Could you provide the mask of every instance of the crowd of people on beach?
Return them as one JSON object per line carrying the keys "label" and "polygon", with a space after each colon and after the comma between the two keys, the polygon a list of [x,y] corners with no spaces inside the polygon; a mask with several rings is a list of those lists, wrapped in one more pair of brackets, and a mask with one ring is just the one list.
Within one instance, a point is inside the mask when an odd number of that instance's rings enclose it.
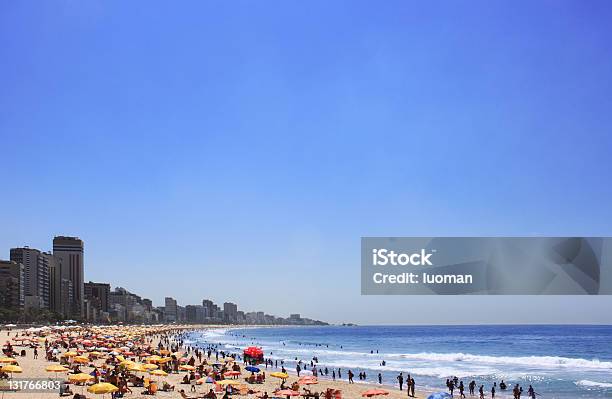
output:
{"label": "crowd of people on beach", "polygon": [[[335,368],[331,369],[323,366],[318,366],[319,360],[315,354],[310,361],[303,361],[296,357],[292,360],[296,363],[295,371],[298,376],[305,370],[309,370],[315,376],[319,375],[330,378],[335,381],[337,379],[342,379],[343,372],[341,368]],[[490,389],[486,389],[484,384],[478,385],[474,379],[467,385],[468,391],[470,396],[477,396],[481,399],[483,399],[490,394],[490,398],[494,399],[499,391],[508,391],[509,387],[503,380],[498,384],[494,382]],[[416,384],[414,378],[408,373],[405,377],[402,371],[395,377],[400,391],[403,391],[405,386],[408,397],[415,397],[415,390]],[[446,387],[452,397],[457,391],[460,398],[466,398],[464,382],[455,376],[446,380]],[[523,388],[518,383],[511,389],[513,399],[520,399],[524,392]],[[321,343],[315,343],[295,342],[301,346],[305,346],[310,345],[315,347],[322,347],[329,348],[329,344]],[[531,384],[527,390],[527,395],[529,399],[536,399],[538,394]],[[354,371],[350,369],[346,371],[347,382],[350,384],[354,383]],[[367,381],[367,375],[365,370],[358,371],[358,380],[363,382]],[[278,367],[279,360],[266,359],[266,365],[274,366]],[[379,372],[376,377],[376,380],[380,386],[383,384],[383,374]],[[233,335],[240,338],[247,338],[246,335],[241,335],[237,333],[229,333],[229,335]],[[280,363],[283,372],[285,372],[285,363],[282,359]],[[371,349],[370,354],[379,354],[379,350]],[[386,366],[386,362],[383,358],[380,363],[382,367]],[[222,344],[213,344],[214,347]],[[250,338],[255,340],[255,336]],[[343,349],[343,345],[338,348]]]}
{"label": "crowd of people on beach", "polygon": [[[451,396],[453,396],[457,390],[460,398],[466,398],[464,382],[455,376],[455,377],[446,380],[446,386]],[[470,396],[476,396],[476,387],[478,386],[478,395],[480,399],[484,399],[487,394],[484,384],[477,385],[476,380],[471,380],[467,386]],[[508,384],[502,379],[499,385],[495,381],[489,390],[491,399],[494,399],[499,390],[504,391],[508,390]],[[513,398],[516,399],[521,399],[523,392],[523,388],[517,383],[512,390]],[[530,384],[527,392],[530,399],[535,399],[538,394]]]}
{"label": "crowd of people on beach", "polygon": [[[177,383],[188,387],[190,393],[196,392],[196,386],[204,381],[214,383],[227,379],[229,375],[237,376],[250,367],[258,370],[243,379],[249,384],[262,384],[266,379],[268,369],[275,369],[287,374],[288,363],[282,358],[274,357],[272,352],[255,361],[240,352],[236,353],[227,350],[228,346],[220,343],[193,341],[189,331],[171,329],[145,335],[139,338],[138,345],[130,349],[132,359],[141,358],[152,353],[167,354],[165,361],[155,364],[161,372],[169,374],[188,370]],[[71,351],[83,351],[82,341],[89,338],[86,332],[79,340],[41,338],[40,342],[25,345],[17,352],[9,340],[3,347],[4,356],[12,357],[23,357],[31,353],[35,360],[41,351],[47,362],[55,362],[69,369],[69,376],[82,373],[82,368],[87,366],[93,383],[107,382],[119,388],[111,394],[113,399],[121,398],[136,391],[145,395],[154,394],[156,390],[174,391],[176,387],[165,381],[152,383],[143,376],[130,371],[121,355],[111,352],[103,355],[103,363],[94,364],[95,355],[85,364],[75,362],[65,354]],[[350,384],[367,381],[366,370],[345,369],[321,365],[318,355],[314,355],[306,361],[295,357],[289,362],[295,365],[295,373],[299,380],[303,375],[327,378],[333,381],[345,379]],[[459,398],[466,398],[466,390],[471,397],[478,395],[480,399],[487,397],[494,399],[499,391],[512,392],[513,399],[521,399],[523,388],[517,383],[511,389],[505,381],[494,382],[490,389],[472,379],[468,384],[456,377],[446,379],[446,387],[451,397],[458,393]],[[416,383],[412,374],[400,372],[391,384],[383,380],[383,375],[380,371],[375,378],[378,384],[398,385],[400,391],[406,390],[407,397],[416,398]],[[307,399],[336,399],[333,388],[314,393],[304,385],[302,396]],[[237,390],[232,384],[224,386],[222,392],[212,390],[196,398],[217,399],[218,394],[226,399]],[[85,395],[73,392],[70,385],[63,383],[60,390],[60,396],[72,396],[76,399],[82,399]],[[284,378],[280,384],[279,390],[289,389],[297,391],[301,388],[297,381],[288,386]],[[258,393],[259,398],[268,399],[268,392],[260,392],[249,388],[245,393]],[[530,384],[527,390],[528,398],[535,399],[538,394]],[[184,389],[177,388],[183,399],[196,399],[187,395]],[[0,379],[10,376],[0,371]],[[18,334],[12,338],[20,343]],[[383,359],[380,366],[387,365]]]}

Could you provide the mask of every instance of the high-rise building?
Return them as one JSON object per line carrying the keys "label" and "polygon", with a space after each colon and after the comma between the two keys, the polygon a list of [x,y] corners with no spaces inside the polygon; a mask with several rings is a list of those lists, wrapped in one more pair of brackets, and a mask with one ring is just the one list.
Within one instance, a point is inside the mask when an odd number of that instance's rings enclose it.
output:
{"label": "high-rise building", "polygon": [[237,319],[237,305],[233,303],[229,302],[224,302],[223,307],[224,320],[229,323],[236,323]]}
{"label": "high-rise building", "polygon": [[153,308],[152,300],[145,298],[142,299],[142,304],[147,312],[152,312]]}
{"label": "high-rise building", "polygon": [[203,298],[202,303],[203,308],[204,306],[205,318],[212,321],[214,317],[214,310],[215,306],[212,300],[204,299]]}
{"label": "high-rise building", "polygon": [[27,246],[22,248],[10,248],[10,259],[15,262],[23,264],[24,268],[24,291],[26,307],[32,307],[40,309],[49,309],[50,299],[50,267],[53,260],[53,255],[49,253],[45,253]]}
{"label": "high-rise building", "polygon": [[49,281],[50,291],[49,306],[51,310],[65,317],[69,317],[71,313],[71,305],[73,302],[73,289],[72,282],[67,278],[62,277],[61,259],[54,256],[50,257],[49,274]]}
{"label": "high-rise building", "polygon": [[110,305],[109,301],[110,295],[110,284],[106,283],[96,283],[91,281],[84,284],[84,291],[85,299],[90,301],[91,306],[92,306],[100,312],[109,312]]}
{"label": "high-rise building", "polygon": [[170,322],[174,322],[178,321],[178,313],[177,302],[174,298],[170,297],[166,297],[165,300],[165,306],[164,311],[165,317],[165,321]]}
{"label": "high-rise building", "polygon": [[186,321],[192,323],[200,323],[204,322],[205,318],[205,308],[201,305],[188,305],[185,307],[186,313]]}
{"label": "high-rise building", "polygon": [[8,308],[15,310],[19,310],[23,309],[25,301],[24,266],[20,263],[12,261],[0,260],[0,307]]}
{"label": "high-rise building", "polygon": [[[76,237],[56,236],[53,240],[53,254],[57,259],[56,267],[59,274],[56,278],[56,282],[60,287],[66,285],[65,280],[69,281],[72,289],[72,293],[68,307],[70,316],[79,318],[83,316],[84,296],[84,245],[82,240]],[[66,293],[62,292],[60,296],[64,297]]]}

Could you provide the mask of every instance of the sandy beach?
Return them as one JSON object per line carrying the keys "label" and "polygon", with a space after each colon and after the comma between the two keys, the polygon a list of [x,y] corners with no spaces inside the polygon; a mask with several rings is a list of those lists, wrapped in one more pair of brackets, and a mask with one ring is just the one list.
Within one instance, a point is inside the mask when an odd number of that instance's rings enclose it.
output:
{"label": "sandy beach", "polygon": [[[44,339],[49,343],[61,340],[72,343],[70,348],[58,348],[58,360],[68,351],[78,351],[80,355],[85,355],[89,352],[97,352],[93,346],[83,346],[83,333],[91,334],[91,331],[75,328],[74,330],[54,331],[36,336],[21,329],[0,332],[0,339],[3,344],[10,342],[14,351],[19,354],[25,349],[25,356],[15,356],[16,363],[24,372],[12,375],[16,379],[37,379],[62,378],[66,380],[68,372],[56,373],[45,371],[48,366],[59,365],[59,362],[46,360]],[[392,399],[407,398],[406,390],[401,391],[396,387],[392,387],[362,383],[349,384],[346,380],[342,381],[323,378],[318,378],[318,384],[307,386],[313,392],[321,392],[329,388],[342,391],[342,398],[361,398],[364,391],[374,388],[387,390],[389,393],[385,397]],[[182,331],[209,328],[211,326],[159,326],[139,329],[127,326],[110,331],[116,336],[133,333],[146,335],[125,336],[126,341],[133,339],[143,346],[144,341],[149,348],[157,348],[160,341]],[[180,384],[187,371],[181,370],[177,373],[171,373],[166,376],[154,377],[145,372],[134,373],[158,381],[160,386],[164,381],[175,387],[174,391],[166,392],[159,390],[153,396],[163,398],[181,398],[181,389],[190,398],[201,397],[213,387],[213,383],[203,383],[196,386],[196,392],[191,391],[189,384]],[[280,370],[274,368],[266,370],[264,365],[260,365],[261,369],[266,372],[267,378],[263,384],[244,384],[243,386],[256,392],[240,395],[236,394],[231,397],[254,399],[265,392],[272,398],[274,390],[279,388],[281,380],[270,376],[271,372]],[[3,396],[27,399],[42,398],[59,398],[58,392],[4,392]],[[90,357],[90,362],[79,366],[82,373],[91,373],[94,369],[91,364],[100,368],[112,354],[105,354],[96,359]],[[68,384],[73,393],[85,394],[86,398],[110,398],[111,394],[95,394],[86,391],[87,386]],[[145,388],[128,385],[132,392],[123,396],[129,398],[152,397],[144,394]],[[127,362],[142,364],[150,362],[148,357],[126,356],[120,358]],[[236,378],[243,383],[244,378],[252,374],[245,370],[242,360],[236,360],[236,364],[240,366],[242,374]],[[28,346],[33,341],[39,341],[38,358],[34,360],[34,349]],[[290,374],[286,381],[288,387],[298,380],[297,376]],[[210,364],[215,361],[214,352],[211,358],[202,357],[202,362]],[[424,396],[417,388],[416,396],[420,399]],[[181,347],[176,353],[185,351],[186,347]],[[195,367],[201,363],[196,358]],[[300,386],[300,393],[303,393],[304,386]],[[221,399],[222,393],[217,393],[217,397]],[[104,330],[96,330],[99,335]],[[114,350],[121,351],[119,347],[111,349]],[[26,341],[19,340],[26,337]],[[170,337],[170,346],[173,342]]]}

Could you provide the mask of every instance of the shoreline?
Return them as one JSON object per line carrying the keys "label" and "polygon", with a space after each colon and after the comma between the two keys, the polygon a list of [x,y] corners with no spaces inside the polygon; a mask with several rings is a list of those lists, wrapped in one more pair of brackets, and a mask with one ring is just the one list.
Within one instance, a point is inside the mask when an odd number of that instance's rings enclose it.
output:
{"label": "shoreline", "polygon": [[[12,375],[15,379],[24,380],[24,379],[46,381],[59,377],[65,380],[66,374],[46,373],[45,368],[59,363],[45,360],[45,354],[44,345],[38,348],[38,359],[33,358],[33,349],[19,344],[28,332],[27,329],[16,327],[9,330],[0,331],[0,341],[5,342],[10,341],[15,351],[19,353],[25,349],[25,356],[14,356],[19,366],[24,372]],[[148,338],[153,348],[166,338],[170,344],[176,344],[181,340],[181,334],[228,328],[225,326],[216,326],[202,325],[198,326],[176,325],[165,325],[160,328],[160,333],[153,334]],[[361,397],[361,392],[374,385],[360,380],[351,385],[346,381],[320,377],[319,384],[310,386],[312,391],[323,391],[327,388],[342,390],[342,398],[354,398]],[[193,398],[195,394],[204,395],[213,385],[207,384],[198,385],[195,393],[190,391],[190,385],[180,383],[185,371],[177,374],[170,374],[162,378],[176,388],[171,392],[156,391],[155,397],[166,398],[181,398],[180,390],[184,389],[187,397]],[[58,392],[3,392],[5,398],[15,397],[25,399],[37,399],[58,398]],[[247,385],[248,387],[271,395],[274,389],[280,385],[280,380],[268,376],[263,384]],[[396,387],[383,385],[376,386],[389,390],[388,399],[404,399],[408,397],[405,390],[400,392]],[[85,393],[87,399],[101,397],[86,391],[85,387],[69,385],[75,393]],[[125,398],[137,398],[142,397],[143,388],[130,387],[134,393],[126,393]],[[294,371],[289,371],[288,386],[298,380]],[[255,394],[243,395],[232,395],[232,398],[256,399]],[[60,338],[62,334],[53,333],[46,336],[49,341]],[[83,364],[81,371],[88,374],[94,369]],[[425,399],[423,391],[417,390],[415,399]],[[187,345],[182,345],[181,350],[185,349],[189,357],[193,355],[193,351],[187,352]],[[70,348],[61,348],[60,353],[66,353]],[[262,370],[269,374],[273,369],[267,370],[261,365]],[[242,361],[235,362],[243,368]],[[100,366],[100,361],[96,361],[96,365]],[[83,330],[80,326],[75,330]],[[31,334],[26,338],[32,338]]]}

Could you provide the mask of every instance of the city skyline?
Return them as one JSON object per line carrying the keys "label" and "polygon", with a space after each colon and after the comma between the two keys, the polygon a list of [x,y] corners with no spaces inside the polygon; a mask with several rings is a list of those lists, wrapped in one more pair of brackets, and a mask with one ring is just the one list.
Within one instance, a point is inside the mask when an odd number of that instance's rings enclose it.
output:
{"label": "city skyline", "polygon": [[0,70],[0,141],[4,149],[0,180],[6,190],[0,203],[0,249],[28,245],[49,251],[48,236],[76,233],[87,242],[87,280],[115,281],[160,304],[168,290],[182,303],[198,303],[202,295],[278,314],[298,313],[334,323],[382,324],[493,323],[612,323],[611,296],[569,297],[389,297],[360,295],[360,238],[366,236],[612,236],[611,152],[612,4],[608,2],[487,2],[413,3],[392,0],[372,7],[372,2],[279,2],[270,8],[247,2],[235,4],[189,1],[167,7],[128,2],[1,2],[0,12]]}
{"label": "city skyline", "polygon": [[327,323],[302,317],[296,312],[285,318],[271,315],[262,311],[250,311],[238,310],[238,305],[231,302],[223,302],[223,309],[210,299],[202,299],[201,304],[193,304],[179,305],[176,299],[166,296],[163,305],[153,306],[153,302],[134,293],[117,284],[112,291],[110,282],[84,282],[85,261],[84,241],[78,237],[68,236],[54,236],[53,241],[53,251],[46,251],[26,246],[10,248],[10,260],[3,260],[0,256],[0,306],[7,309],[21,311],[30,309],[51,311],[65,319],[74,318],[84,321],[95,322],[149,322],[228,324],[285,324],[322,325]]}

